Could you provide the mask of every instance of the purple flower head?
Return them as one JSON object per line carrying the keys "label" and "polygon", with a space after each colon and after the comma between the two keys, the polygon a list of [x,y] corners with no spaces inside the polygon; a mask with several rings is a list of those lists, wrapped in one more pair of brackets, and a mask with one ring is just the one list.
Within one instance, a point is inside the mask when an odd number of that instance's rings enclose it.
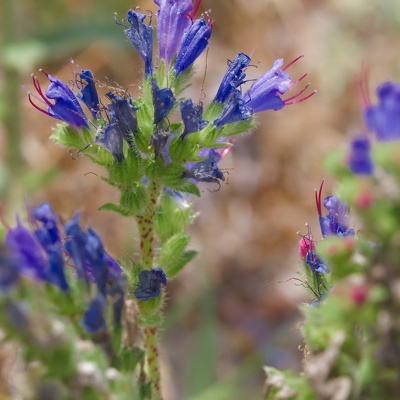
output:
{"label": "purple flower head", "polygon": [[250,61],[250,57],[243,53],[239,53],[233,61],[229,62],[227,71],[223,79],[216,95],[213,101],[224,103],[237,88],[243,83],[246,76],[245,71]]}
{"label": "purple flower head", "polygon": [[104,297],[100,294],[93,299],[91,301],[88,307],[85,312],[81,321],[81,324],[84,328],[86,333],[92,334],[106,329],[106,322],[104,317],[104,313],[106,306],[106,302]]}
{"label": "purple flower head", "polygon": [[111,123],[104,126],[99,126],[96,133],[96,138],[94,143],[102,147],[110,153],[114,158],[117,163],[121,163],[124,159],[123,148],[123,135],[120,124],[116,123]]}
{"label": "purple flower head", "polygon": [[182,39],[174,67],[177,75],[181,74],[188,69],[207,47],[209,38],[211,37],[212,27],[211,21],[208,22],[202,17],[193,22],[189,29],[187,29]]}
{"label": "purple flower head", "polygon": [[[57,119],[61,120],[78,129],[84,127],[88,129],[89,127],[87,119],[77,98],[70,88],[64,83],[58,79],[42,71],[50,81],[49,85],[44,94],[37,77],[33,75],[32,76],[34,86],[39,96],[28,93],[28,97],[31,104],[37,109],[43,113]],[[33,102],[32,97],[33,97],[42,103],[47,106],[47,110],[41,108]],[[50,100],[48,99],[54,100],[54,105]]]}
{"label": "purple flower head", "polygon": [[12,288],[16,285],[19,280],[20,274],[19,266],[17,260],[11,256],[3,253],[3,249],[1,249],[0,258],[0,292],[6,295],[9,293]]}
{"label": "purple flower head", "polygon": [[286,105],[295,104],[306,100],[315,94],[315,91],[308,95],[302,98],[298,97],[310,86],[308,84],[296,94],[283,100],[279,97],[284,94],[307,76],[307,73],[303,75],[295,81],[292,81],[288,73],[285,71],[298,60],[303,57],[301,55],[284,67],[282,69],[283,60],[279,59],[274,62],[272,68],[254,82],[250,89],[246,92],[244,96],[247,106],[253,109],[254,112],[259,112],[267,110],[273,110],[277,111],[281,109]]}
{"label": "purple flower head", "polygon": [[139,284],[137,288],[134,293],[135,297],[140,300],[146,301],[152,298],[158,297],[161,292],[161,285],[167,286],[167,277],[162,268],[157,267],[151,270],[144,270],[139,273]]}
{"label": "purple flower head", "polygon": [[84,104],[85,104],[92,114],[93,118],[96,120],[100,112],[100,103],[95,83],[93,75],[90,70],[82,70],[80,74],[79,73],[80,80],[77,84],[81,85],[83,80],[85,85],[80,89],[81,93],[79,97]]}
{"label": "purple flower head", "polygon": [[241,96],[240,92],[236,90],[230,96],[223,110],[219,116],[214,120],[214,125],[218,127],[228,124],[250,119],[253,113],[252,108],[248,106],[245,102],[244,98]]}
{"label": "purple flower head", "polygon": [[375,105],[368,104],[364,111],[364,117],[367,128],[375,133],[378,140],[385,141],[400,140],[400,83],[387,82],[378,87],[377,92],[379,103]]}
{"label": "purple flower head", "polygon": [[315,274],[316,272],[326,274],[330,272],[330,271],[325,260],[324,260],[318,256],[315,250],[309,250],[307,253],[305,260],[306,264],[310,266],[311,269]]}
{"label": "purple flower head", "polygon": [[199,131],[205,127],[209,122],[202,119],[202,114],[203,110],[202,105],[194,105],[191,99],[188,99],[180,103],[180,108],[181,112],[182,120],[184,124],[184,131],[181,136],[182,141],[188,134]]}
{"label": "purple flower head", "polygon": [[145,15],[133,10],[129,10],[127,16],[127,20],[131,26],[125,30],[125,32],[128,38],[145,63],[145,74],[147,78],[153,74],[153,64],[152,57],[153,47],[152,34],[153,28],[149,25],[147,25],[143,22],[146,17]]}
{"label": "purple flower head", "polygon": [[[52,233],[45,233],[46,225],[43,225],[40,229],[33,233],[22,225],[18,219],[16,227],[9,229],[6,235],[6,242],[12,257],[17,263],[20,273],[31,278],[49,282],[57,286],[62,290],[68,290],[69,286],[65,276],[63,255],[60,241],[51,242]],[[49,230],[51,231],[55,228],[50,226]],[[39,231],[39,235],[35,234]]]}
{"label": "purple flower head", "polygon": [[191,0],[154,0],[155,2],[160,8],[157,12],[158,20],[157,30],[158,34],[158,39],[160,54],[160,59],[163,59],[168,66],[172,58],[176,56],[180,44],[184,33],[191,25],[191,21],[188,15],[193,10],[193,5]]}
{"label": "purple flower head", "polygon": [[183,177],[194,179],[194,180],[198,182],[216,183],[218,186],[217,192],[219,190],[221,185],[220,181],[226,181],[223,172],[219,169],[217,165],[221,158],[220,154],[216,151],[211,148],[208,152],[208,157],[206,160],[195,163],[188,171],[184,172]]}
{"label": "purple flower head", "polygon": [[156,125],[164,119],[169,113],[172,109],[176,103],[176,100],[170,88],[166,88],[160,89],[156,83],[155,79],[152,79],[152,91],[154,111],[154,124]]}
{"label": "purple flower head", "polygon": [[326,216],[322,216],[322,205],[321,198],[322,193],[323,181],[318,192],[315,192],[316,198],[316,202],[321,230],[322,234],[324,238],[330,235],[340,236],[338,237],[354,236],[354,229],[348,227],[348,213],[349,209],[347,204],[342,201],[337,197],[332,195],[325,198],[323,202],[324,207],[328,210],[328,214]]}
{"label": "purple flower head", "polygon": [[58,219],[56,216],[49,203],[43,203],[35,208],[32,213],[34,220],[42,223],[42,226],[36,229],[35,232],[36,236],[40,243],[45,249],[54,245],[61,245],[61,241],[60,234],[58,227]]}
{"label": "purple flower head", "polygon": [[354,174],[359,175],[372,175],[374,169],[374,165],[371,156],[371,146],[370,141],[368,136],[363,134],[357,134],[353,139],[350,146],[350,150],[348,160],[348,165],[350,169]]}

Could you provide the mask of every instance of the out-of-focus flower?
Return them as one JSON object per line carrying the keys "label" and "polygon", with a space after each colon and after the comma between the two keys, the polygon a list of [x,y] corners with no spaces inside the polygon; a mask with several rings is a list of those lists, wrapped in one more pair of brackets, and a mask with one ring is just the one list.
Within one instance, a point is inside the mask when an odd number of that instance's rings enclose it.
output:
{"label": "out-of-focus flower", "polygon": [[367,104],[364,113],[366,125],[368,129],[374,132],[378,140],[385,141],[400,140],[400,83],[386,82],[377,88],[378,104],[375,105]]}
{"label": "out-of-focus flower", "polygon": [[162,268],[158,267],[151,270],[144,270],[139,273],[139,284],[137,288],[134,293],[135,297],[140,300],[145,301],[149,300],[150,298],[154,298],[159,296],[161,292],[161,285],[167,286],[167,277]]}
{"label": "out-of-focus flower", "polygon": [[106,306],[106,302],[104,297],[100,294],[93,299],[92,299],[82,318],[81,323],[87,333],[95,333],[105,329],[106,327],[106,322],[104,316],[104,311]]}
{"label": "out-of-focus flower", "polygon": [[326,237],[330,235],[335,235],[341,237],[350,236],[354,236],[354,229],[349,228],[348,224],[349,214],[348,216],[349,209],[348,205],[337,197],[333,195],[326,197],[323,202],[324,207],[328,210],[328,214],[326,216],[322,216],[322,189],[324,181],[323,181],[319,190],[315,192],[316,202],[321,230],[323,237]]}
{"label": "out-of-focus flower", "polygon": [[354,174],[359,175],[371,175],[374,169],[374,165],[371,156],[371,144],[368,136],[364,134],[359,134],[353,138],[350,146],[350,150],[348,158],[348,164],[349,168]]}

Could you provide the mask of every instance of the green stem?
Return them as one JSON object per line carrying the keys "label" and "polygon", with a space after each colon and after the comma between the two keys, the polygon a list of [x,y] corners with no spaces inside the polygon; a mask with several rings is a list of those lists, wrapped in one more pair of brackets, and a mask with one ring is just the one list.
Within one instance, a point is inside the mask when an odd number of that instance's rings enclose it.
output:
{"label": "green stem", "polygon": [[[153,268],[154,244],[154,217],[155,217],[157,201],[160,195],[161,187],[159,184],[153,181],[148,183],[149,199],[149,204],[146,210],[143,214],[136,216],[137,223],[139,228],[140,242],[141,261],[143,268],[149,270]],[[162,400],[160,380],[159,362],[158,358],[157,341],[157,326],[145,326],[144,331],[145,348],[148,377],[151,383],[152,393],[152,400]],[[141,306],[141,310],[143,313],[143,309]],[[157,311],[152,312],[157,313]]]}
{"label": "green stem", "polygon": [[144,328],[145,347],[147,363],[148,375],[151,383],[152,393],[152,400],[162,400],[161,388],[160,381],[160,375],[158,354],[157,345],[157,329],[154,325],[153,327],[148,326]]}

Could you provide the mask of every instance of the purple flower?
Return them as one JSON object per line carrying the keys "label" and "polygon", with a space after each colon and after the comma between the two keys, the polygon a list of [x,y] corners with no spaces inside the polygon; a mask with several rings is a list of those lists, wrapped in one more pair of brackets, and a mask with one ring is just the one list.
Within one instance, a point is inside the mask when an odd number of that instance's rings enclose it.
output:
{"label": "purple flower", "polygon": [[[93,75],[90,70],[82,70],[79,76],[82,81],[86,83],[83,88],[80,89],[81,93],[79,97],[84,104],[85,104],[92,114],[95,121],[100,113],[100,103]],[[79,82],[80,85],[83,82]]]}
{"label": "purple flower", "polygon": [[364,111],[364,117],[367,128],[375,133],[378,140],[385,141],[400,140],[400,84],[398,83],[387,82],[378,87],[377,94],[379,101],[378,105],[368,105]]}
{"label": "purple flower", "polygon": [[160,8],[157,12],[158,20],[157,30],[158,34],[158,39],[160,54],[160,59],[164,60],[168,66],[172,58],[176,56],[180,44],[184,33],[188,29],[192,23],[188,15],[193,10],[193,5],[191,0],[154,0],[155,2]]}
{"label": "purple flower", "polygon": [[147,77],[153,75],[153,64],[152,57],[153,47],[152,34],[153,28],[149,25],[147,25],[143,22],[146,17],[145,15],[133,10],[129,10],[127,15],[127,19],[130,25],[130,28],[126,29],[125,32],[128,38],[145,63],[145,74]]}
{"label": "purple flower", "polygon": [[139,284],[137,288],[134,293],[135,297],[140,300],[146,301],[152,298],[158,297],[161,292],[161,285],[167,286],[167,277],[162,268],[158,267],[151,270],[142,270],[139,274]]}
{"label": "purple flower", "polygon": [[252,108],[254,112],[259,112],[272,109],[276,111],[282,109],[285,105],[285,101],[281,99],[280,95],[282,95],[290,89],[292,82],[290,76],[280,67],[284,64],[282,59],[278,59],[273,64],[272,68],[254,82],[250,89],[246,92],[244,96],[247,106]]}
{"label": "purple flower", "polygon": [[223,110],[219,116],[214,120],[214,125],[218,127],[228,124],[250,119],[253,113],[252,108],[245,104],[245,100],[241,95],[239,91],[234,91],[230,96]]}
{"label": "purple flower", "polygon": [[218,191],[221,185],[220,180],[225,181],[224,173],[219,169],[217,165],[221,158],[220,154],[216,151],[212,149],[208,149],[208,155],[206,160],[195,163],[190,169],[183,173],[183,177],[194,179],[195,181],[200,182],[215,183],[219,186]]}
{"label": "purple flower", "polygon": [[110,123],[105,126],[101,126],[97,129],[96,136],[94,143],[102,147],[110,153],[114,158],[117,163],[121,163],[124,159],[123,148],[123,135],[121,131],[121,125],[117,123]]}
{"label": "purple flower", "polygon": [[176,103],[176,100],[171,89],[167,88],[159,89],[159,88],[155,80],[156,79],[152,79],[152,92],[154,111],[154,124],[157,125],[166,117],[172,109]]}
{"label": "purple flower", "polygon": [[232,62],[229,62],[227,71],[223,79],[216,95],[213,101],[224,103],[230,96],[240,85],[244,83],[246,75],[244,71],[248,66],[250,61],[250,57],[243,53],[239,53]]}
{"label": "purple flower", "polygon": [[[84,127],[88,129],[89,127],[87,119],[79,102],[75,95],[67,85],[58,79],[42,71],[50,81],[49,85],[44,94],[37,77],[33,75],[32,76],[34,86],[39,96],[28,93],[28,97],[31,104],[37,109],[43,113],[57,119],[61,120],[78,129]],[[47,106],[47,111],[39,107],[33,102],[32,97],[33,97]],[[48,99],[54,100],[54,105],[50,100]]]}
{"label": "purple flower", "polygon": [[209,122],[202,119],[202,114],[203,110],[201,105],[194,105],[191,99],[188,99],[180,103],[180,108],[181,112],[182,120],[184,124],[184,131],[180,137],[183,140],[187,135],[191,133],[196,132],[204,128]]}
{"label": "purple flower", "polygon": [[340,236],[338,237],[354,236],[354,229],[348,227],[348,213],[349,209],[348,205],[335,196],[331,195],[326,197],[323,202],[324,207],[328,210],[328,214],[326,216],[322,216],[322,205],[321,201],[322,189],[324,181],[323,181],[318,192],[316,190],[316,202],[321,230],[322,234],[324,238],[330,235]]}
{"label": "purple flower", "polygon": [[91,334],[106,329],[106,322],[104,316],[104,311],[106,307],[106,302],[104,297],[100,294],[93,299],[91,301],[82,318],[81,323],[85,330],[85,332]]}
{"label": "purple flower", "polygon": [[193,22],[189,29],[187,29],[182,39],[180,47],[174,66],[177,76],[187,70],[206,48],[212,31],[211,22],[208,22],[202,17]]}
{"label": "purple flower", "polygon": [[3,254],[3,251],[1,251],[0,256],[0,292],[7,295],[14,286],[19,281],[20,275],[19,265],[16,259],[9,255]]}
{"label": "purple flower", "polygon": [[311,269],[314,273],[321,273],[326,274],[330,272],[330,271],[327,265],[326,261],[319,257],[315,250],[309,250],[306,255],[305,261],[307,265],[309,265]]}
{"label": "purple flower", "polygon": [[373,173],[374,165],[371,156],[371,145],[368,136],[363,134],[359,134],[353,138],[350,146],[350,150],[348,160],[348,165],[350,169],[354,174],[359,175],[370,175]]}

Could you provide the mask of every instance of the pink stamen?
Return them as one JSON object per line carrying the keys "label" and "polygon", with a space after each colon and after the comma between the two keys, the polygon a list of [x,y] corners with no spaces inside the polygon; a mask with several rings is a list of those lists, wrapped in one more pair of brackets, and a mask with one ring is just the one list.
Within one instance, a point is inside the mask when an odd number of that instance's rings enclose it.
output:
{"label": "pink stamen", "polygon": [[[52,107],[53,105],[44,95],[39,82],[38,78],[32,74],[32,78],[34,86],[36,90],[40,96],[49,107]],[[49,75],[45,73],[46,77],[47,76]],[[42,70],[39,71],[43,72]]]}
{"label": "pink stamen", "polygon": [[326,179],[322,179],[322,182],[320,186],[319,191],[315,190],[315,197],[318,214],[321,218],[322,214],[322,207],[321,209],[322,203],[321,201],[322,197],[322,191],[325,180]]}
{"label": "pink stamen", "polygon": [[287,103],[301,95],[310,85],[310,83],[308,83],[303,89],[293,96],[288,98],[284,100],[285,104],[287,104]]}
{"label": "pink stamen", "polygon": [[300,59],[304,57],[304,55],[300,55],[288,64],[282,68],[280,69],[283,71],[285,71],[287,69]]}
{"label": "pink stamen", "polygon": [[[302,98],[296,100],[288,101],[284,101],[285,103],[285,105],[291,105],[299,103],[304,101],[308,99],[317,93],[317,92],[315,89],[313,92],[306,96]],[[298,93],[301,94],[302,92]],[[297,96],[298,95],[294,96],[297,97]]]}
{"label": "pink stamen", "polygon": [[211,16],[210,14],[210,10],[204,13],[207,18],[207,23],[211,30],[213,29],[213,25],[214,21]]}
{"label": "pink stamen", "polygon": [[291,83],[289,87],[289,88],[293,88],[295,86],[302,80],[309,75],[309,72],[306,73],[296,80],[292,82]]}

